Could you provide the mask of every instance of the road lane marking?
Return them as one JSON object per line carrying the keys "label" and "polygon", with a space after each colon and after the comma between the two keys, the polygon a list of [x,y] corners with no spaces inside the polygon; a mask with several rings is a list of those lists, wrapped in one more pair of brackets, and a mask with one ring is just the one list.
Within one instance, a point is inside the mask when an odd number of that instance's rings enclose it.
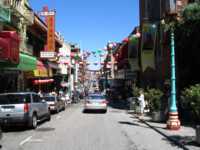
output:
{"label": "road lane marking", "polygon": [[31,140],[32,136],[30,136],[28,137],[22,141],[21,141],[19,145],[22,146],[26,143]]}
{"label": "road lane marking", "polygon": [[43,142],[43,140],[41,139],[31,139],[30,142],[37,142],[35,143],[39,142]]}

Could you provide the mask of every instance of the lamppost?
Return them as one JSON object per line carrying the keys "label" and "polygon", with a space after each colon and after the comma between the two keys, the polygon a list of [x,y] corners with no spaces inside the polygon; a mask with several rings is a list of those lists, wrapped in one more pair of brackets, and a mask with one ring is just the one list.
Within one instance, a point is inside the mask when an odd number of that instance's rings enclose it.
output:
{"label": "lamppost", "polygon": [[174,34],[174,30],[172,26],[170,33],[171,31],[171,38],[170,36],[171,42],[171,91],[170,102],[169,117],[167,123],[167,128],[171,130],[176,130],[180,129],[180,121],[178,117],[178,113],[176,103],[176,78],[175,61],[175,49]]}
{"label": "lamppost", "polygon": [[[174,31],[174,22],[176,19],[177,14],[176,11],[176,1],[170,1],[171,3],[168,14],[167,19],[169,19],[170,32],[170,36],[171,54],[171,73],[171,87],[170,104],[169,113],[169,117],[167,121],[167,129],[172,130],[176,130],[180,129],[180,121],[178,116],[178,112],[176,104],[176,76],[175,59],[175,48]],[[162,23],[164,23],[163,21]]]}

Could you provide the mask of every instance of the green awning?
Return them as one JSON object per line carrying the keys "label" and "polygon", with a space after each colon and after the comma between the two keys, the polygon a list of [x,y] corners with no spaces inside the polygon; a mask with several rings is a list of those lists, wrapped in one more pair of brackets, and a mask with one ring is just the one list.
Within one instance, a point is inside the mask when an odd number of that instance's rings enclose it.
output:
{"label": "green awning", "polygon": [[20,59],[19,57],[20,60],[18,65],[17,66],[18,69],[24,71],[31,71],[36,69],[36,66],[37,62],[36,64],[37,60],[36,57],[31,56],[23,53],[20,53]]}
{"label": "green awning", "polygon": [[138,44],[139,41],[137,37],[135,37],[132,35],[129,39],[130,43],[133,44]]}

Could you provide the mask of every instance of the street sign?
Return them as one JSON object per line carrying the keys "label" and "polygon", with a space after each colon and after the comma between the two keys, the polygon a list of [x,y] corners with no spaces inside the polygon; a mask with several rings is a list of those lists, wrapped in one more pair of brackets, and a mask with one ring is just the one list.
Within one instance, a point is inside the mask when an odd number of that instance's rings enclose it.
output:
{"label": "street sign", "polygon": [[42,11],[38,13],[40,14],[38,15],[43,16],[54,16],[55,15],[55,11]]}
{"label": "street sign", "polygon": [[52,51],[41,51],[40,53],[40,57],[43,58],[55,58],[56,57],[56,53]]}

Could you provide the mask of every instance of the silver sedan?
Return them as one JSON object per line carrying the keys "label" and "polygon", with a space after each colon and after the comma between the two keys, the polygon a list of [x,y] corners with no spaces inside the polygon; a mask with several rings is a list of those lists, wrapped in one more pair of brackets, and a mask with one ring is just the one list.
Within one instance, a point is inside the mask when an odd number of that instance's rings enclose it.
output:
{"label": "silver sedan", "polygon": [[100,94],[93,94],[89,95],[88,97],[86,97],[84,105],[84,111],[91,110],[102,110],[106,113],[107,112],[107,108],[108,100],[107,102],[106,97]]}

